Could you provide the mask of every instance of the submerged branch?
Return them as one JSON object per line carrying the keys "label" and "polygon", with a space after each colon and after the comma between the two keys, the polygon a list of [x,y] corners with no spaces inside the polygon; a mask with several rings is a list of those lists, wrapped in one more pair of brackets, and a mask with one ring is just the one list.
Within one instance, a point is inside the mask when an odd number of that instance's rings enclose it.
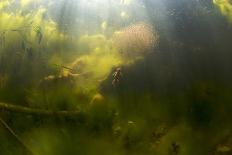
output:
{"label": "submerged branch", "polygon": [[29,146],[25,143],[24,142],[13,130],[14,129],[10,128],[10,127],[0,116],[0,124],[2,124],[4,128],[8,130],[11,135],[15,138],[16,138],[19,143],[32,155],[34,155],[33,151],[31,150]]}
{"label": "submerged branch", "polygon": [[82,113],[78,110],[68,111],[56,111],[40,109],[35,109],[21,106],[9,104],[0,102],[0,110],[5,111],[20,113],[24,114],[37,115],[55,116],[64,116],[62,117],[69,116],[77,116],[81,114]]}

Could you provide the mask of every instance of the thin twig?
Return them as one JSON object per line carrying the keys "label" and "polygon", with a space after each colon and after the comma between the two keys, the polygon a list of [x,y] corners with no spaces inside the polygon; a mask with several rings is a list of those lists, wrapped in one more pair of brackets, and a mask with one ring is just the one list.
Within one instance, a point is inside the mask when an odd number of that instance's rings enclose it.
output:
{"label": "thin twig", "polygon": [[0,102],[0,110],[13,112],[25,114],[35,115],[39,115],[54,116],[64,116],[62,117],[71,116],[69,117],[77,116],[81,114],[81,111],[77,110],[68,111],[62,110],[64,111],[56,111],[40,109],[35,109],[22,106],[14,105]]}
{"label": "thin twig", "polygon": [[23,141],[13,130],[14,129],[11,129],[9,125],[0,117],[0,123],[8,130],[11,135],[14,135],[12,136],[16,138],[14,139],[18,139],[16,140],[21,144],[22,144],[23,147],[26,148],[27,151],[30,152],[31,155],[35,155],[34,154],[28,145],[26,145]]}
{"label": "thin twig", "polygon": [[53,64],[54,65],[58,67],[59,67],[73,71],[75,70],[71,68],[63,65]]}

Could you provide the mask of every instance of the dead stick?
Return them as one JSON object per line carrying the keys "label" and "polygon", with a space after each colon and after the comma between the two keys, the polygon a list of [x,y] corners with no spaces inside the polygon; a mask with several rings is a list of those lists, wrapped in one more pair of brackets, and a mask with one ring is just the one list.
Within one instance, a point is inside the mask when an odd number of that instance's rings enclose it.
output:
{"label": "dead stick", "polygon": [[0,110],[5,111],[7,111],[19,113],[35,115],[39,115],[56,116],[77,116],[81,114],[81,111],[77,110],[67,111],[63,110],[65,111],[56,111],[40,109],[35,109],[21,106],[9,104],[0,102]]}
{"label": "dead stick", "polygon": [[0,116],[0,121],[1,123],[9,132],[10,133],[15,137],[15,140],[16,138],[18,142],[23,145],[24,149],[25,147],[27,151],[30,152],[31,155],[35,155],[34,154],[32,151],[23,141],[9,126]]}

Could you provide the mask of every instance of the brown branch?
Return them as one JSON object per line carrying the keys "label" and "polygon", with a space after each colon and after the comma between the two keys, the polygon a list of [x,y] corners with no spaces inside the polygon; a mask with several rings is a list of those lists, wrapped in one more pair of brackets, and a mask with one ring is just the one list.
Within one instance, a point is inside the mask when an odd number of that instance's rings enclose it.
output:
{"label": "brown branch", "polygon": [[53,64],[54,65],[58,67],[59,67],[73,71],[75,70],[71,68],[63,65]]}
{"label": "brown branch", "polygon": [[32,155],[34,155],[33,151],[31,150],[29,146],[25,143],[24,142],[13,130],[14,129],[10,128],[10,127],[0,116],[0,122],[4,127],[4,128],[8,130],[11,135],[13,135],[14,139],[15,137],[19,143],[22,144],[23,147]]}
{"label": "brown branch", "polygon": [[69,116],[71,117],[81,115],[81,112],[79,110],[67,111],[56,111],[40,109],[35,109],[21,106],[9,104],[0,102],[0,110],[5,111],[20,113],[24,114],[37,115],[54,116],[62,116],[64,117]]}

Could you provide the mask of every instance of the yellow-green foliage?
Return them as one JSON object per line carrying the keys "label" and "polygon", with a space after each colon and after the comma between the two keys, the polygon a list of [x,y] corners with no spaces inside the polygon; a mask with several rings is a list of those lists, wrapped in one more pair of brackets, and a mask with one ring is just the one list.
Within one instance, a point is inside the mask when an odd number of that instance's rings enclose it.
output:
{"label": "yellow-green foliage", "polygon": [[26,7],[31,4],[42,0],[21,0],[21,5],[22,7]]}
{"label": "yellow-green foliage", "polygon": [[[111,41],[106,39],[103,35],[97,34],[99,35],[94,35],[90,36],[86,35],[80,37],[79,41],[79,45],[81,46],[85,46],[88,48],[82,48],[86,50],[82,52],[83,54],[79,56],[74,56],[74,60],[71,64],[67,66],[75,70],[75,72],[81,75],[76,78],[78,91],[79,90],[86,91],[92,91],[96,92],[96,90],[101,81],[103,81],[108,76],[114,66],[122,65],[123,61],[122,63],[121,57],[117,51],[112,45]],[[64,69],[63,74],[67,74],[68,70]]]}
{"label": "yellow-green foliage", "polygon": [[6,7],[10,5],[10,2],[7,0],[2,0],[0,3],[0,11]]}
{"label": "yellow-green foliage", "polygon": [[[41,46],[42,47],[46,48],[46,50],[51,52],[58,53],[62,51],[68,52],[66,47],[71,46],[75,46],[74,41],[70,42],[70,38],[58,31],[56,23],[54,22],[50,19],[43,19],[47,12],[47,9],[42,7],[41,7],[36,10],[34,10],[30,12],[25,13],[23,8],[14,13],[10,13],[5,11],[1,11],[0,14],[0,31],[6,31],[5,34],[5,43],[5,47],[6,48],[1,51],[5,51],[13,46],[16,47],[20,46],[23,39],[28,41],[28,46],[32,47],[37,50],[39,50]],[[2,10],[7,6],[11,4],[10,1],[4,1],[0,3],[0,10]],[[38,42],[36,34],[37,35],[38,29],[42,34],[42,39],[40,45]],[[29,3],[32,3],[32,1],[21,1],[22,5],[25,5]],[[13,31],[15,30],[20,30],[18,31]]]}
{"label": "yellow-green foliage", "polygon": [[[115,37],[117,33],[112,36],[107,37],[101,32],[92,35],[82,34],[78,36],[71,36],[60,31],[58,24],[48,15],[48,11],[46,7],[41,6],[34,10],[30,10],[30,5],[39,4],[40,0],[33,1],[31,0],[21,0],[19,5],[21,6],[13,12],[7,11],[7,7],[11,5],[13,1],[8,0],[0,1],[0,31],[4,31],[4,44],[1,48],[0,53],[5,53],[7,56],[7,61],[13,63],[7,68],[12,68],[17,66],[18,70],[23,70],[20,74],[20,78],[26,78],[26,81],[33,81],[33,84],[27,92],[28,103],[40,108],[41,102],[45,102],[47,97],[47,103],[53,104],[50,106],[54,108],[57,101],[65,100],[60,104],[74,104],[76,101],[74,94],[84,94],[90,98],[98,93],[98,87],[111,73],[113,68],[120,66],[133,64],[138,59],[143,58],[154,42],[153,37],[153,33],[150,27],[144,23],[132,25],[130,27],[119,30],[120,34],[120,37]],[[53,79],[59,79],[62,84],[59,83],[55,88],[50,87],[46,89],[46,98],[41,92],[36,90],[37,86],[44,80],[50,80],[51,84]],[[68,90],[67,85],[64,81],[70,81],[72,87],[69,94],[63,93]],[[49,72],[44,73],[42,67],[43,65],[49,68]],[[102,28],[104,30],[108,28],[107,23],[103,21]],[[32,54],[25,49],[32,49]],[[16,60],[16,52],[20,58]],[[22,48],[22,44],[24,44],[25,48]],[[29,75],[32,71],[34,75]],[[126,1],[124,2],[128,3],[131,1]],[[14,76],[12,72],[10,76]],[[115,40],[119,41],[116,44]],[[19,63],[14,63],[19,60]],[[40,72],[38,72],[40,67]]]}
{"label": "yellow-green foliage", "polygon": [[[75,60],[70,64],[66,66],[73,69],[80,75],[77,79],[77,84],[78,90],[82,90],[87,91],[96,92],[98,86],[102,81],[108,77],[113,68],[122,65],[128,65],[133,63],[139,58],[143,57],[147,53],[143,53],[144,48],[138,53],[132,51],[130,47],[124,47],[124,53],[120,51],[115,45],[112,39],[107,39],[104,35],[100,34],[94,35],[84,35],[79,38],[78,45],[80,51],[76,53],[83,53],[79,56],[74,56]],[[64,69],[62,74],[67,75],[69,70]],[[130,53],[130,58],[126,57],[125,51]],[[134,44],[133,39],[131,44]],[[117,46],[121,46],[118,43]],[[129,43],[129,40],[126,41]],[[146,48],[148,47],[143,47]]]}
{"label": "yellow-green foliage", "polygon": [[218,7],[223,15],[227,17],[230,21],[231,23],[232,21],[232,4],[230,0],[213,0],[214,4]]}

